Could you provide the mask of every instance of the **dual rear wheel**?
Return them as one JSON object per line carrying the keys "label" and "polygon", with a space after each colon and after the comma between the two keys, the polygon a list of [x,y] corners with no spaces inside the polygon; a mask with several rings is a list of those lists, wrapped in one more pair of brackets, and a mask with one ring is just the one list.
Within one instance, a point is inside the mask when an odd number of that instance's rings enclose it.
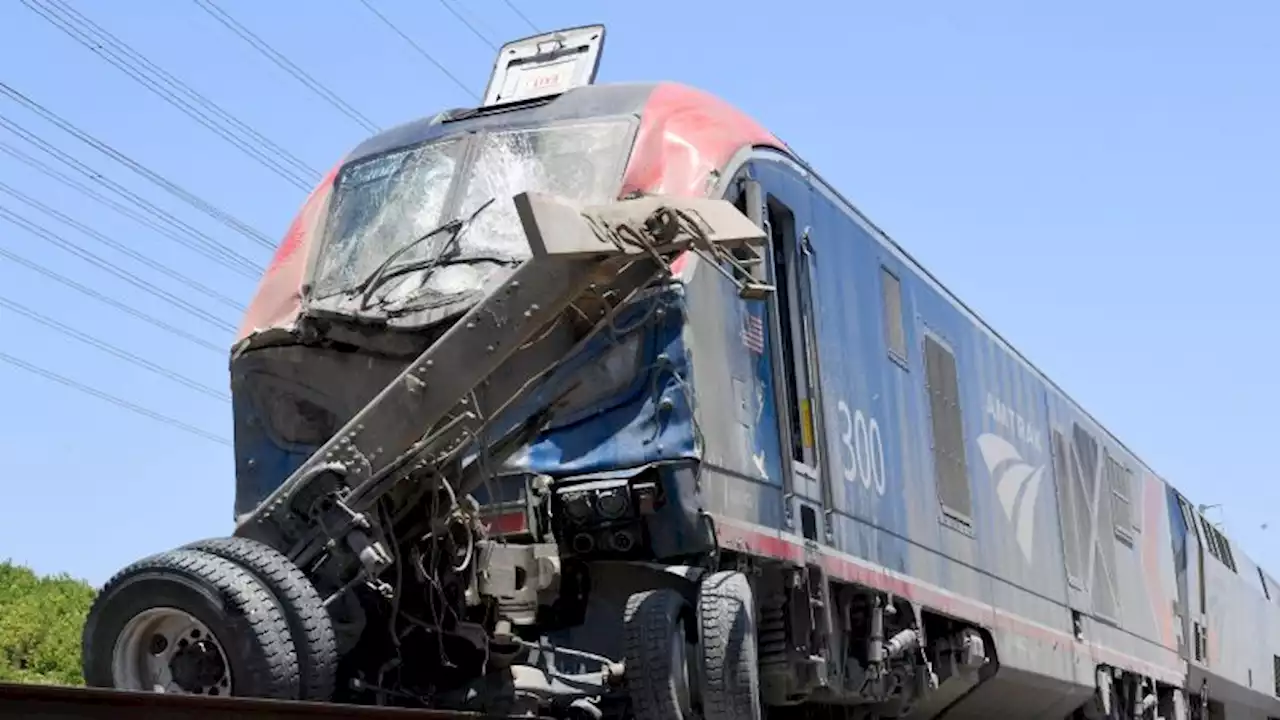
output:
{"label": "dual rear wheel", "polygon": [[745,575],[734,570],[712,573],[700,582],[695,603],[690,604],[682,593],[668,588],[637,592],[629,598],[624,617],[627,683],[635,720],[759,720],[762,716],[752,589]]}
{"label": "dual rear wheel", "polygon": [[333,623],[314,586],[287,557],[266,545],[244,538],[219,538],[199,542],[142,560],[122,570],[105,585],[91,608],[83,633],[83,672],[88,685],[138,691],[324,701],[332,697],[338,656]]}

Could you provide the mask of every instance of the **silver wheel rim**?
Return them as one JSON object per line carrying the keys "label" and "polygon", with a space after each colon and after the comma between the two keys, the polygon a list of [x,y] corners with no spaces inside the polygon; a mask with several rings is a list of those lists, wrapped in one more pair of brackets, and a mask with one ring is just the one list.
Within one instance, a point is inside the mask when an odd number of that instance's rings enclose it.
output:
{"label": "silver wheel rim", "polygon": [[174,608],[150,608],[131,618],[117,638],[112,655],[113,683],[117,689],[136,691],[217,696],[230,696],[232,692],[230,664],[225,651],[215,635],[200,621],[188,613]]}
{"label": "silver wheel rim", "polygon": [[671,672],[678,706],[684,718],[692,717],[692,708],[688,659],[689,655],[683,626],[683,622],[678,622],[673,630],[670,643],[671,651]]}

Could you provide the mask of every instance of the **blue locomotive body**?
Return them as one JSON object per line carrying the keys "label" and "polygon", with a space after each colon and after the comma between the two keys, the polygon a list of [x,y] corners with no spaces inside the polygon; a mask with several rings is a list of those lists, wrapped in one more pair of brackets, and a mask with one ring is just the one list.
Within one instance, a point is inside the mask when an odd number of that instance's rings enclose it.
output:
{"label": "blue locomotive body", "polygon": [[[783,145],[722,103],[677,85],[576,87],[541,103],[487,115],[447,114],[387,132],[345,162],[457,138],[556,129],[571,138],[607,118],[611,153],[553,150],[598,164],[589,199],[632,194],[704,194],[729,199],[766,229],[771,245],[763,257],[723,263],[702,254],[681,258],[670,281],[650,290],[512,410],[509,429],[542,412],[541,430],[510,457],[494,458],[493,480],[478,491],[495,533],[541,543],[552,537],[566,557],[588,558],[603,548],[651,564],[694,567],[711,550],[747,569],[801,568],[808,577],[779,588],[757,587],[760,670],[774,706],[807,700],[847,705],[871,702],[854,667],[880,663],[857,647],[882,621],[863,627],[863,600],[919,615],[898,628],[943,637],[963,630],[982,633],[981,671],[934,710],[952,717],[1070,717],[1120,677],[1163,717],[1280,717],[1280,587],[1187,501]],[[261,412],[246,404],[238,416],[241,514],[255,506],[306,456],[267,436]],[[649,508],[638,524],[571,529],[573,496],[627,491]],[[620,616],[626,593],[603,609],[588,609],[577,627],[554,631],[557,640],[610,658],[623,655],[618,637],[600,629]],[[290,347],[254,349],[250,338],[232,371],[247,376],[259,356],[299,371]],[[536,477],[550,478],[559,520],[538,519]],[[654,580],[626,570],[597,584],[597,595],[635,579],[641,589]],[[738,274],[775,288],[767,297],[744,297]],[[509,195],[522,180],[494,170],[489,181]],[[938,646],[924,642],[922,665],[942,665]],[[797,611],[794,583],[808,584],[808,607]],[[332,414],[346,418],[353,411],[334,400]],[[402,366],[379,357],[388,378]]]}
{"label": "blue locomotive body", "polygon": [[761,188],[755,201],[774,242],[769,275],[778,291],[769,306],[738,299],[722,275],[703,266],[687,270],[691,320],[689,326],[700,429],[706,440],[702,461],[703,487],[724,547],[821,568],[832,582],[875,588],[990,631],[999,668],[954,708],[950,717],[1065,717],[1095,692],[1097,667],[1122,670],[1189,692],[1214,717],[1263,718],[1280,715],[1280,597],[1275,582],[1165,481],[820,178],[796,159],[774,150],[755,150],[727,170],[721,190],[734,197],[736,183],[749,178]]}

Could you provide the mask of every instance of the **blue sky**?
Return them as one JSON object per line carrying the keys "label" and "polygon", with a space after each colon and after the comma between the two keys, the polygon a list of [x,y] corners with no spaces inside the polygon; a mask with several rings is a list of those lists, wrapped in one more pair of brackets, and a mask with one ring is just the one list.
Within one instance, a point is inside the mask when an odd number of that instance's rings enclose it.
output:
{"label": "blue sky", "polygon": [[[719,94],[761,119],[1157,470],[1200,503],[1222,503],[1232,537],[1273,572],[1280,571],[1280,543],[1260,526],[1280,524],[1273,430],[1280,386],[1270,365],[1280,350],[1272,320],[1280,224],[1274,211],[1280,189],[1279,5],[1261,0],[1216,4],[1165,1],[820,3],[712,2],[601,3],[515,1],[541,29],[603,21],[610,29],[601,80],[678,80]],[[230,448],[177,430],[0,363],[0,452],[6,513],[0,524],[0,556],[99,582],[140,556],[231,529],[233,470]],[[304,195],[17,2],[0,3],[0,80],[274,239],[282,235]],[[189,2],[173,0],[68,0],[70,5],[303,161],[323,171],[367,134]],[[383,128],[472,100],[354,0],[217,0],[220,6]],[[231,435],[229,405],[144,371],[33,322],[0,304],[0,351],[222,436]],[[0,257],[0,295],[222,391],[227,386],[227,356],[175,337]],[[255,285],[0,154],[0,180],[240,303],[247,302]],[[371,0],[476,93],[483,91],[494,53],[434,0]],[[0,249],[24,256],[225,348],[232,336],[1,220]],[[258,263],[269,253],[88,149],[2,97],[0,113]],[[10,208],[236,325],[238,314],[0,193],[0,207]],[[457,0],[487,36],[501,43],[529,29],[501,0]],[[0,128],[0,141],[39,157],[40,152]]]}

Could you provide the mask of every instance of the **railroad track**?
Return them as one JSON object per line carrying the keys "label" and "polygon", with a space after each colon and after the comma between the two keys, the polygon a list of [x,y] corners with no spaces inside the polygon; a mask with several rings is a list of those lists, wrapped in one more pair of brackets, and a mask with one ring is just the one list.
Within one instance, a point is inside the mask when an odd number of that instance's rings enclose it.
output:
{"label": "railroad track", "polygon": [[418,710],[304,702],[185,696],[97,689],[0,683],[0,718],[56,720],[116,720],[135,717],[150,720],[314,720],[322,718],[341,718],[348,720],[499,720],[499,716],[436,710]]}

